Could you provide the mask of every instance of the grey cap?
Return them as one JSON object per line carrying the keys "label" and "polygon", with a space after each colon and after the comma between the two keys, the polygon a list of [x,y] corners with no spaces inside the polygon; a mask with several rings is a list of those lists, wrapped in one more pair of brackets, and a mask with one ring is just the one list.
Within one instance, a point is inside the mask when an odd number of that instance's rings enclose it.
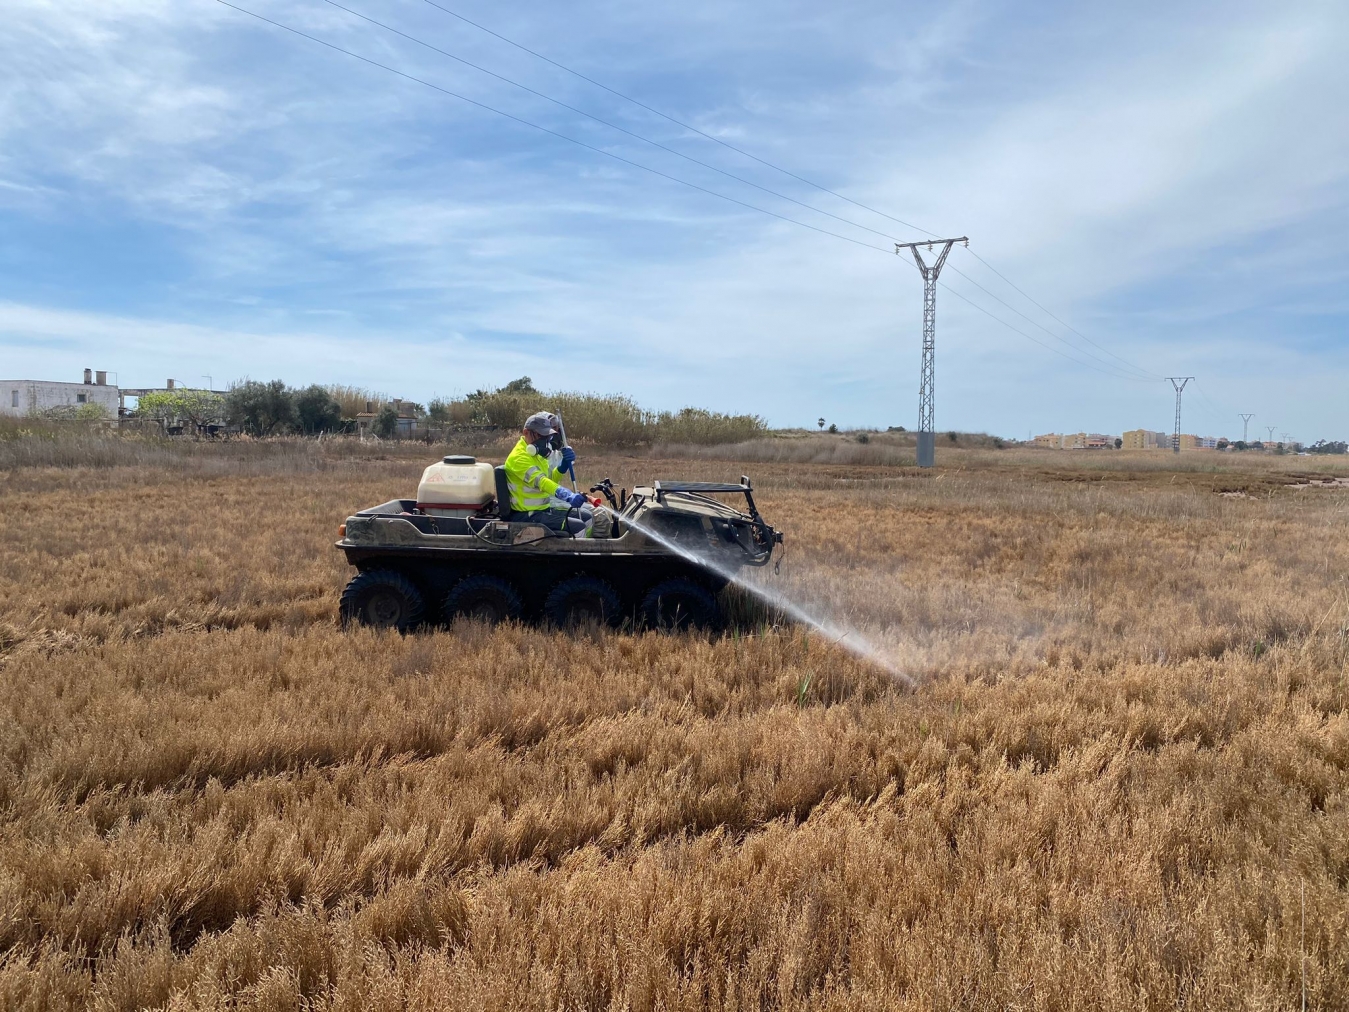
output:
{"label": "grey cap", "polygon": [[528,417],[524,424],[524,428],[541,435],[550,435],[557,431],[556,424],[556,416],[547,412],[538,412]]}

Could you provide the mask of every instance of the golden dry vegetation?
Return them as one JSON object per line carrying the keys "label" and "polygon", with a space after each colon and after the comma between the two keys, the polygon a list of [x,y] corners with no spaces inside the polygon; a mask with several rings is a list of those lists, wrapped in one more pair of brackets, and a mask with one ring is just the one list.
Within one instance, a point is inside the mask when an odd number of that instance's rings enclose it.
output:
{"label": "golden dry vegetation", "polygon": [[[718,638],[466,627],[405,637],[336,628],[336,598],[349,572],[331,543],[346,513],[410,490],[423,462],[417,450],[358,456],[339,448],[231,448],[101,458],[102,467],[17,467],[4,473],[0,554],[0,1009],[598,1009],[1295,1008],[1305,981],[1309,1009],[1349,1009],[1349,489],[1290,489],[1292,468],[1336,474],[1325,461],[1100,455],[944,449],[936,473],[855,462],[752,464],[764,514],[789,537],[781,585],[862,628],[913,682],[907,684],[797,628],[748,628]],[[581,459],[590,476],[734,478],[737,462],[608,457]]]}

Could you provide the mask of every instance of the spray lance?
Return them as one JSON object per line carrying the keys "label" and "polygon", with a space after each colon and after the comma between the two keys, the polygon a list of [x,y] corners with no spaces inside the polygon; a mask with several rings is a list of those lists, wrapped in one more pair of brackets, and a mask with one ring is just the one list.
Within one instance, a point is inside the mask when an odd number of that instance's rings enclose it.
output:
{"label": "spray lance", "polygon": [[[563,446],[568,445],[563,419],[560,413],[554,413],[557,423],[558,436]],[[571,480],[571,485],[574,492],[578,491],[574,467],[574,462],[568,464],[567,473]],[[594,492],[603,490],[601,486],[610,484],[606,478],[600,485],[590,490],[592,497]],[[601,499],[588,497],[590,502],[596,507],[602,506]],[[612,502],[613,497],[611,492],[605,492]]]}
{"label": "spray lance", "polygon": [[[556,413],[557,425],[559,435],[563,446],[568,445],[566,437],[564,423],[560,413]],[[573,463],[568,464],[568,471],[571,481],[573,491],[576,491],[576,480]]]}

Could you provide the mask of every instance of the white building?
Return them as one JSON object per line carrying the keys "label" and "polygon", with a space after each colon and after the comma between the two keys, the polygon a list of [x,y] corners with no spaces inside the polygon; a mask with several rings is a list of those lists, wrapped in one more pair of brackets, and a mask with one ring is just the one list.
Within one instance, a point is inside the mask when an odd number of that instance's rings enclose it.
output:
{"label": "white building", "polygon": [[13,416],[39,415],[57,409],[76,409],[91,404],[100,406],[109,418],[118,418],[119,392],[117,387],[108,385],[106,372],[85,369],[83,383],[24,380],[0,380],[0,415]]}

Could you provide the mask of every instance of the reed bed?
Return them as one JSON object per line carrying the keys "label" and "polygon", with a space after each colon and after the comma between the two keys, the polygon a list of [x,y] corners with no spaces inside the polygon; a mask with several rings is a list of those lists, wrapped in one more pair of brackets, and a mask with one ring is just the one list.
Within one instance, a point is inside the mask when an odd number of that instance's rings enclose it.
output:
{"label": "reed bed", "polygon": [[425,461],[414,455],[341,453],[298,459],[216,448],[104,467],[17,467],[0,491],[8,535],[0,546],[0,1009],[572,1009],[1289,1008],[1320,1009],[1349,1008],[1349,491],[1291,488],[1299,460],[1222,472],[1043,467],[1038,453],[955,449],[935,473],[882,465],[582,455],[582,474],[633,483],[657,477],[722,478],[750,470],[764,514],[788,533],[788,555],[777,585],[863,630],[914,679],[902,683],[799,628],[768,623],[720,637],[459,627],[404,637],[336,628],[335,599],[349,572],[331,543],[347,511],[406,493]]}

